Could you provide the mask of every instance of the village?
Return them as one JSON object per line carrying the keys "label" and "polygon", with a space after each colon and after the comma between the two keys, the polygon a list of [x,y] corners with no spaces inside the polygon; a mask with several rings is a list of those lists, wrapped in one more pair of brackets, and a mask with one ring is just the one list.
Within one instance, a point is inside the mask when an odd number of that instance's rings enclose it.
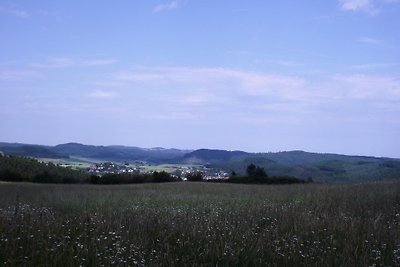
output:
{"label": "village", "polygon": [[96,175],[101,176],[105,174],[138,174],[142,173],[147,174],[151,174],[156,171],[164,171],[169,173],[173,176],[185,180],[187,175],[193,173],[202,172],[204,180],[220,179],[224,179],[229,178],[229,174],[223,170],[211,168],[201,165],[177,165],[173,164],[169,165],[154,165],[148,164],[144,162],[126,163],[104,162],[100,163],[94,163],[86,170],[90,173]]}

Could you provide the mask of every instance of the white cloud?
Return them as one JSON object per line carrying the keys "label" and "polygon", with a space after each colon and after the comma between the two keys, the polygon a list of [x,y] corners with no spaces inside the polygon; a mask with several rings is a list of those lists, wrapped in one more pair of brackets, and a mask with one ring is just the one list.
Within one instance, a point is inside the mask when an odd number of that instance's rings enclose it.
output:
{"label": "white cloud", "polygon": [[185,121],[190,120],[195,121],[199,119],[199,115],[197,114],[192,113],[188,112],[182,112],[176,111],[178,112],[173,111],[175,112],[161,113],[154,113],[146,114],[145,119],[155,120],[166,121]]}
{"label": "white cloud", "polygon": [[161,4],[160,4],[154,7],[153,11],[156,12],[158,12],[166,10],[171,10],[175,9],[179,7],[179,1],[172,1],[167,3]]}
{"label": "white cloud", "polygon": [[354,70],[362,71],[363,70],[371,70],[384,69],[392,67],[397,66],[397,64],[385,63],[371,63],[369,64],[361,64],[349,66],[347,69]]}
{"label": "white cloud", "polygon": [[112,75],[114,79],[120,82],[149,82],[154,81],[161,80],[165,77],[162,74],[150,73],[121,72],[120,73],[116,73]]}
{"label": "white cloud", "polygon": [[145,84],[149,87],[156,87],[165,88],[172,87],[182,90],[208,90],[217,91],[221,94],[238,94],[238,93],[255,96],[260,95],[269,96],[278,95],[290,98],[301,93],[300,88],[304,87],[306,81],[298,77],[275,74],[271,74],[233,69],[225,68],[200,68],[178,67],[167,67],[165,68],[158,68],[140,69],[129,72],[125,71],[112,74],[109,81],[102,81],[106,84],[110,83],[118,83],[128,86],[136,83]]}
{"label": "white cloud", "polygon": [[379,14],[381,10],[385,5],[396,4],[400,3],[400,0],[339,0],[340,6],[343,10],[348,11],[354,11],[354,12],[358,11],[367,13],[371,15],[375,15]]}
{"label": "white cloud", "polygon": [[400,100],[400,79],[396,77],[382,76],[376,76],[361,74],[353,74],[349,75],[341,74],[333,76],[333,80],[336,84],[337,88],[341,88],[340,93],[343,97],[355,99],[361,99],[368,100],[373,102],[378,101],[385,101]]}
{"label": "white cloud", "polygon": [[[385,95],[397,96],[400,86],[400,81],[394,77],[388,76],[374,76],[363,74],[337,74],[325,79],[325,82],[308,80],[301,77],[243,70],[226,68],[201,68],[179,67],[166,67],[162,68],[144,68],[130,71],[126,71],[114,73],[109,76],[109,80],[103,81],[104,83],[117,84],[132,88],[139,88],[151,88],[155,90],[166,90],[171,87],[175,93],[182,93],[194,102],[201,102],[205,99],[198,95],[217,96],[226,96],[245,95],[251,97],[260,97],[265,98],[272,97],[286,100],[327,97],[343,97],[343,92],[347,97],[358,98],[368,95],[376,95],[377,90]],[[386,67],[391,65],[385,64],[369,64],[363,65],[353,66],[354,69],[364,70],[363,69]],[[362,94],[358,93],[359,90],[365,90]]]}
{"label": "white cloud", "polygon": [[116,63],[116,61],[115,60],[105,59],[99,59],[97,60],[82,60],[77,62],[77,65],[84,66],[99,66],[110,65]]}
{"label": "white cloud", "polygon": [[371,44],[381,44],[382,42],[383,41],[374,38],[368,37],[362,37],[357,40],[357,41],[362,43]]}
{"label": "white cloud", "polygon": [[174,96],[169,98],[170,103],[178,105],[187,106],[199,106],[212,105],[219,101],[222,101],[216,95],[211,92],[205,91],[200,91],[198,92],[190,92],[180,96]]}
{"label": "white cloud", "polygon": [[40,77],[40,74],[36,72],[28,70],[0,70],[0,81],[17,81],[29,79],[32,79]]}
{"label": "white cloud", "polygon": [[26,11],[12,8],[8,8],[6,7],[0,6],[0,13],[11,15],[20,18],[29,18],[30,16],[30,14]]}
{"label": "white cloud", "polygon": [[97,98],[113,98],[118,96],[118,94],[114,92],[110,92],[97,90],[89,94],[90,97]]}
{"label": "white cloud", "polygon": [[33,63],[30,65],[34,67],[47,68],[59,68],[70,67],[75,65],[75,61],[73,59],[69,58],[55,58],[39,63],[40,62]]}
{"label": "white cloud", "polygon": [[379,12],[378,8],[374,5],[372,0],[339,0],[341,8],[346,11],[358,11],[365,12],[371,15],[377,15]]}
{"label": "white cloud", "polygon": [[275,60],[277,61],[272,61],[275,63],[281,66],[286,67],[299,67],[304,66],[304,64],[292,61],[282,60]]}
{"label": "white cloud", "polygon": [[[334,116],[338,119],[347,112],[360,117],[366,109],[372,114],[395,109],[393,102],[400,103],[400,79],[394,76],[342,73],[327,76],[316,79],[271,73],[227,68],[164,67],[146,68],[142,67],[105,75],[106,80],[100,80],[100,83],[118,84],[124,92],[124,101],[132,100],[140,104],[143,115],[162,120],[177,120],[186,118],[181,114],[191,114],[196,116],[198,123],[204,122],[211,117],[215,120],[222,120],[226,117],[264,117],[266,121],[292,118],[299,121],[316,116]],[[152,108],[146,108],[157,106],[157,114],[152,114]],[[400,105],[396,110],[400,113]],[[364,71],[361,67],[358,71]]]}
{"label": "white cloud", "polygon": [[79,59],[64,57],[59,57],[57,58],[53,58],[48,60],[44,62],[40,62],[32,63],[31,65],[32,67],[45,68],[57,68],[76,67],[80,67],[101,66],[113,64],[117,61],[109,59]]}

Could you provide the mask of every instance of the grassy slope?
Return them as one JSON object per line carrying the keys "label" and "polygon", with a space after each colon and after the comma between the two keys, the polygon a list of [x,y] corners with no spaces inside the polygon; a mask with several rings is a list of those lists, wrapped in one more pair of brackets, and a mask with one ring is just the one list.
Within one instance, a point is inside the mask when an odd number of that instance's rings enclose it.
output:
{"label": "grassy slope", "polygon": [[0,186],[0,262],[10,265],[36,265],[93,266],[119,264],[146,266],[294,266],[366,266],[374,264],[400,266],[400,183],[383,183],[348,185],[319,185],[261,186],[196,183],[155,184],[120,186],[66,185],[2,184]]}

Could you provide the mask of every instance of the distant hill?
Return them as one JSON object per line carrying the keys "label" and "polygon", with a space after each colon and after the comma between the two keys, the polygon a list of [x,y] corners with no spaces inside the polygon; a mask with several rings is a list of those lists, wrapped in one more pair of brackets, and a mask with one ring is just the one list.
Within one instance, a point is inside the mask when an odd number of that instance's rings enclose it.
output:
{"label": "distant hill", "polygon": [[247,166],[252,163],[264,168],[268,175],[277,176],[282,176],[286,175],[305,179],[312,178],[315,182],[344,183],[383,180],[400,180],[400,160],[396,159],[382,158],[359,156],[349,156],[337,154],[317,153],[312,153],[301,151],[292,151],[272,153],[248,153],[241,151],[230,151],[202,149],[191,152],[185,155],[182,160],[183,163],[194,163],[206,165],[212,168],[222,169],[228,172],[234,172],[240,175],[244,175]]}
{"label": "distant hill", "polygon": [[111,161],[144,161],[154,163],[162,163],[174,161],[177,161],[190,151],[189,150],[167,149],[160,148],[146,149],[136,147],[120,146],[99,146],[87,145],[76,143],[70,143],[53,146],[46,146],[10,143],[0,143],[0,151],[3,151],[5,154],[21,156],[27,156],[39,158],[67,158],[72,156]]}
{"label": "distant hill", "polygon": [[1,151],[6,154],[18,156],[27,156],[39,158],[66,158],[69,156],[60,154],[54,151],[52,151],[51,147],[49,147],[38,145],[16,144],[12,144],[0,143],[0,151]]}
{"label": "distant hill", "polygon": [[304,164],[323,161],[335,161],[333,160],[340,161],[352,162],[365,161],[380,161],[386,158],[381,158],[361,156],[350,156],[337,154],[327,153],[313,153],[301,151],[288,151],[273,153],[261,153],[260,156],[265,157],[280,163],[289,165],[291,166]]}
{"label": "distant hill", "polygon": [[120,146],[95,146],[85,145],[74,143],[64,144],[55,146],[52,150],[56,152],[64,155],[85,157],[90,158],[101,159],[113,161],[144,161],[154,163],[162,163],[170,161],[181,157],[189,151],[184,150],[172,149],[164,149],[160,148],[154,149],[145,149],[136,147]]}
{"label": "distant hill", "polygon": [[157,164],[169,163],[206,165],[211,168],[215,168],[244,175],[247,166],[252,163],[264,168],[269,176],[292,176],[304,179],[312,178],[315,182],[345,183],[382,180],[400,180],[400,160],[396,159],[358,156],[352,156],[324,153],[312,153],[301,151],[289,151],[273,153],[250,153],[242,151],[235,151],[203,149],[193,151],[176,149],[152,148],[147,149],[138,147],[120,146],[98,146],[70,143],[53,146],[46,146],[12,143],[0,143],[0,151],[10,155],[25,156],[40,158],[58,158],[79,157],[100,160],[122,162],[142,161]]}
{"label": "distant hill", "polygon": [[219,163],[235,161],[247,158],[247,157],[251,156],[251,153],[240,151],[213,150],[207,149],[200,149],[189,153],[185,154],[182,160],[183,163],[196,164],[202,164]]}
{"label": "distant hill", "polygon": [[269,159],[281,164],[292,166],[317,162],[334,160],[355,162],[360,161],[372,161],[376,162],[386,158],[382,158],[359,156],[349,156],[337,154],[319,153],[313,153],[301,151],[289,151],[270,153],[249,153],[241,151],[212,150],[209,149],[199,149],[185,155],[183,161],[192,161],[205,164],[218,163],[243,160],[250,157],[253,158],[264,158]]}

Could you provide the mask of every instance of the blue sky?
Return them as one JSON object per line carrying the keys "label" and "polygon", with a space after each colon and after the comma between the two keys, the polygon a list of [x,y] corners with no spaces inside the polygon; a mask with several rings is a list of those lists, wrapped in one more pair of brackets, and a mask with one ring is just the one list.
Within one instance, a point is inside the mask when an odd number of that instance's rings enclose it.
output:
{"label": "blue sky", "polygon": [[120,144],[145,147],[212,148],[261,152],[301,149],[306,151],[381,156],[400,157],[400,0],[256,1],[190,0],[104,1],[14,1],[0,0],[0,114],[1,122],[0,141],[45,144],[51,145],[68,142],[102,145]]}

